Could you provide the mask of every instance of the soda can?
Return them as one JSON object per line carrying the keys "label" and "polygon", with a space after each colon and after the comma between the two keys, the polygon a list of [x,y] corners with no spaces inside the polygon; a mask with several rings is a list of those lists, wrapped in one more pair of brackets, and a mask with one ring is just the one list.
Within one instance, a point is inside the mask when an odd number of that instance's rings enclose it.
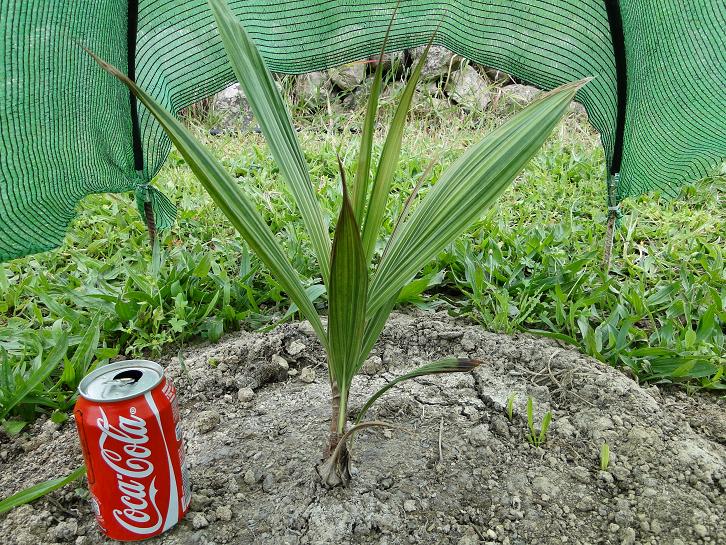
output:
{"label": "soda can", "polygon": [[171,382],[165,378],[162,367],[154,362],[143,360],[129,360],[100,367],[85,377],[79,385],[79,398],[73,410],[84,455],[92,504],[97,521],[106,537],[122,541],[134,541],[153,537],[173,527],[186,514],[191,498],[190,483],[184,460],[185,456],[176,391]]}

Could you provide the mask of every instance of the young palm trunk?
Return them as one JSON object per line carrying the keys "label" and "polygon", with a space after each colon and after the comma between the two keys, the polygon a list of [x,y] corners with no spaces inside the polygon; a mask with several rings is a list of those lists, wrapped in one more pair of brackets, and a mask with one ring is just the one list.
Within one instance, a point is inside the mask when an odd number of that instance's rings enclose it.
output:
{"label": "young palm trunk", "polygon": [[346,410],[345,403],[341,404],[341,394],[337,383],[331,382],[331,417],[329,437],[323,452],[323,460],[316,469],[324,485],[328,487],[344,486],[348,484],[351,478],[349,467],[350,462],[349,453],[345,441],[341,441],[346,431],[345,426],[345,414]]}
{"label": "young palm trunk", "polygon": [[323,454],[324,458],[328,458],[335,450],[338,445],[340,438],[345,431],[346,430],[339,431],[340,407],[340,392],[337,385],[334,381],[331,385],[331,419],[330,424],[329,439]]}

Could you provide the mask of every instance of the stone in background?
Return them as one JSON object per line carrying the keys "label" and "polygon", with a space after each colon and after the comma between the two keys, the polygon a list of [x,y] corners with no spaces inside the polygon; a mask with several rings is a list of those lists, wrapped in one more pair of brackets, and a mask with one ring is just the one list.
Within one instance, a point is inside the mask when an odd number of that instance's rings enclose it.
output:
{"label": "stone in background", "polygon": [[[483,111],[487,109],[520,109],[540,95],[542,90],[519,82],[505,72],[468,61],[442,46],[432,46],[423,68],[414,106],[421,105],[439,109],[453,105],[467,111]],[[293,83],[289,87],[295,106],[311,113],[330,109],[335,112],[355,110],[365,106],[379,56],[375,55],[367,59],[322,71],[295,76]],[[219,126],[221,130],[238,130],[249,125],[253,117],[238,85],[234,84],[217,95],[213,101],[213,112],[220,117]],[[407,76],[422,56],[425,46],[385,54],[383,58],[384,86],[380,93],[382,97],[395,95],[403,88]],[[574,101],[570,110],[578,114],[585,114],[584,108]]]}
{"label": "stone in background", "polygon": [[492,84],[474,68],[471,64],[468,64],[461,69],[457,71],[449,77],[445,89],[448,96],[454,103],[458,104],[468,110],[485,110],[491,101],[491,90]]}
{"label": "stone in background", "polygon": [[326,107],[333,93],[333,88],[331,79],[326,71],[314,72],[297,76],[295,80],[294,91],[295,98],[297,105],[309,110],[318,110]]}
{"label": "stone in background", "polygon": [[[446,48],[442,46],[432,46],[430,49],[421,73],[421,81],[425,82],[437,80],[441,79],[458,70],[461,64],[462,57],[456,55]],[[411,67],[416,66],[424,51],[426,46],[421,46],[407,51],[406,56],[408,63]]]}

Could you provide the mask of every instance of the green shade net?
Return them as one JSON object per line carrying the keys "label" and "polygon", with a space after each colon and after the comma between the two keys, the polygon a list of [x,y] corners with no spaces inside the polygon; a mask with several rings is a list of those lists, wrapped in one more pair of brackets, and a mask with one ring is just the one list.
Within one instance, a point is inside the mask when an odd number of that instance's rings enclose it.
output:
{"label": "green shade net", "polygon": [[[59,246],[80,200],[90,193],[135,191],[140,207],[149,202],[161,228],[171,223],[174,211],[167,199],[148,185],[170,152],[170,143],[152,117],[131,99],[128,90],[100,69],[81,48],[82,44],[122,69],[173,112],[224,88],[234,80],[205,0],[0,0],[0,57],[3,61],[0,81],[0,261]],[[596,78],[577,94],[603,141],[610,179],[618,181],[613,201],[655,189],[674,196],[682,183],[710,174],[726,157],[726,11],[722,0],[454,0],[450,1],[402,0],[390,39],[390,51],[425,44],[440,22],[436,43],[477,62],[512,74],[521,80],[544,89],[589,76]],[[294,1],[232,0],[229,4],[250,33],[273,72],[300,73],[323,69],[377,54],[396,1]]]}

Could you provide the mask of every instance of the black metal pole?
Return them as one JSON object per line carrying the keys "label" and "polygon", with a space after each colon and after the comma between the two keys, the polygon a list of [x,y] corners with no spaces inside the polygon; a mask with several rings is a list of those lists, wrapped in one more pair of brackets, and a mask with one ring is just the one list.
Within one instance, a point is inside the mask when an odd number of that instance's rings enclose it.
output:
{"label": "black metal pole", "polygon": [[[127,74],[130,79],[135,82],[136,47],[138,28],[138,0],[128,0],[127,54]],[[143,176],[144,164],[143,149],[139,122],[137,97],[129,91],[130,101],[130,116],[132,128],[132,140],[134,164],[134,168],[140,176]],[[156,237],[156,227],[152,204],[150,198],[150,192],[146,190],[144,204],[144,215],[152,249],[153,250]]]}
{"label": "black metal pole", "polygon": [[609,270],[612,251],[615,225],[618,215],[618,181],[621,168],[623,152],[627,102],[627,66],[623,23],[619,0],[605,0],[605,4],[610,28],[616,72],[616,121],[613,150],[607,174],[607,188],[608,216],[603,263],[605,269]]}

